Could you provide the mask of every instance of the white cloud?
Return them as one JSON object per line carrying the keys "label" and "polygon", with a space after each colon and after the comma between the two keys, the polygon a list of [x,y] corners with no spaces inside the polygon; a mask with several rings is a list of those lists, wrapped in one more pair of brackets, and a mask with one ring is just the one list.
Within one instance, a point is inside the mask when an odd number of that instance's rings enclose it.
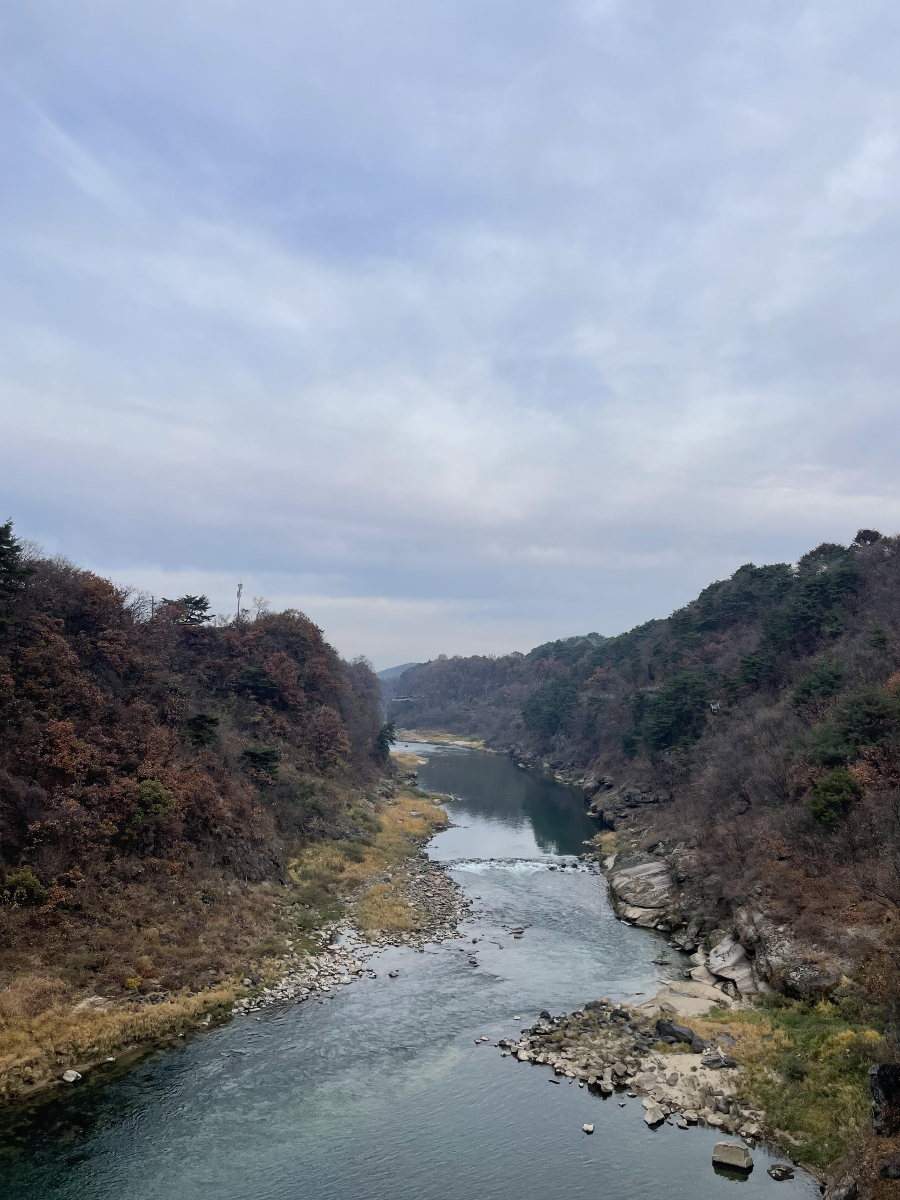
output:
{"label": "white cloud", "polygon": [[2,313],[3,497],[23,531],[115,572],[162,570],[187,580],[264,573],[292,581],[279,594],[310,597],[347,635],[399,660],[454,649],[513,645],[590,627],[609,632],[668,609],[748,558],[790,558],[818,540],[850,537],[858,524],[898,526],[895,295],[900,97],[889,46],[896,19],[880,4],[764,4],[751,11],[668,4],[392,3],[323,6],[267,0],[228,6],[50,6],[21,13],[21,37],[39,48],[11,63],[13,162]]}

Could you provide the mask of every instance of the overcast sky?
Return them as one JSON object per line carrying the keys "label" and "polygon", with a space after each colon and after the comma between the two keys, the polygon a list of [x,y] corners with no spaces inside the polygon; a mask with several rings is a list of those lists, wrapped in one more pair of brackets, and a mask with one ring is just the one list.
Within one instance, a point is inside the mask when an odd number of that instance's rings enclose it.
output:
{"label": "overcast sky", "polygon": [[206,591],[220,612],[233,607],[235,588],[307,611],[344,655],[367,654],[379,668],[444,653],[499,653],[589,629],[611,634],[675,608],[743,563],[791,560],[822,540],[849,541],[859,525],[900,530],[898,417],[900,274],[900,5],[872,0],[761,0],[743,5],[685,0],[10,0],[0,30],[4,145],[0,514],[51,551],[160,596]]}

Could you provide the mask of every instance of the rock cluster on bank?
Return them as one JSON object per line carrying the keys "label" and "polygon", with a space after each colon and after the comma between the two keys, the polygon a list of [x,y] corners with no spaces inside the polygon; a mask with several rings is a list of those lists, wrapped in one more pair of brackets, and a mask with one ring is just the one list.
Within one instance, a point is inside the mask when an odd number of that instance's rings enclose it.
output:
{"label": "rock cluster on bank", "polygon": [[[256,989],[253,994],[236,1001],[232,1010],[234,1015],[254,1013],[273,1004],[321,999],[366,977],[375,978],[376,974],[367,964],[375,951],[390,946],[405,946],[415,949],[459,936],[458,925],[470,915],[471,905],[442,864],[430,860],[424,850],[420,850],[401,870],[384,875],[384,881],[392,882],[401,897],[424,917],[415,929],[408,931],[394,930],[362,933],[345,922],[332,923],[319,930],[321,949],[316,953],[295,949],[292,940],[288,939],[289,954],[281,963],[277,982],[259,988],[260,979],[251,975],[242,980],[245,987]],[[340,945],[332,941],[339,933],[345,939]],[[388,974],[395,978],[397,971]]]}
{"label": "rock cluster on bank", "polygon": [[694,965],[689,974],[694,982],[719,991],[709,1000],[724,1006],[750,1001],[756,994],[777,990],[796,998],[813,1000],[832,995],[849,963],[836,963],[814,945],[800,943],[785,925],[777,924],[764,910],[762,901],[737,907],[723,928],[713,928],[696,914],[696,905],[685,891],[686,871],[676,846],[665,851],[659,845],[653,852],[628,849],[600,858],[609,883],[612,908],[623,921],[668,934],[672,947],[690,953]]}
{"label": "rock cluster on bank", "polygon": [[606,1096],[620,1088],[643,1097],[644,1121],[652,1127],[672,1117],[682,1129],[699,1122],[742,1137],[751,1144],[760,1136],[764,1113],[747,1105],[739,1098],[743,1072],[728,1054],[726,1045],[710,1044],[697,1037],[689,1027],[660,1018],[652,1020],[637,1009],[605,998],[589,1002],[582,1010],[554,1017],[544,1011],[536,1024],[522,1031],[520,1040],[504,1039],[499,1043],[502,1052],[522,1061],[550,1066],[556,1075],[578,1081]]}
{"label": "rock cluster on bank", "polygon": [[381,947],[389,945],[419,947],[458,936],[458,925],[470,915],[471,905],[443,865],[429,858],[425,850],[419,850],[415,857],[410,859],[401,873],[384,875],[385,881],[399,886],[403,899],[425,917],[412,931],[381,931],[367,935],[370,945]]}

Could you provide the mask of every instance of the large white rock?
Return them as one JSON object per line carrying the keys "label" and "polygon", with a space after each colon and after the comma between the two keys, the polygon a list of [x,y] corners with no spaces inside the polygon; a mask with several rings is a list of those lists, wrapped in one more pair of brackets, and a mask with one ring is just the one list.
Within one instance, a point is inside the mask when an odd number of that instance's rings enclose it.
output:
{"label": "large white rock", "polygon": [[639,927],[648,928],[654,928],[660,919],[661,911],[657,908],[647,908],[630,905],[624,905],[620,911],[622,919]]}
{"label": "large white rock", "polygon": [[646,1124],[651,1127],[659,1124],[664,1121],[665,1115],[661,1107],[653,1101],[646,1107],[644,1118]]}
{"label": "large white rock", "polygon": [[71,1084],[79,1081],[82,1077],[80,1073],[74,1070],[70,1069],[63,1073],[62,1078],[64,1081]]}
{"label": "large white rock", "polygon": [[720,1142],[714,1146],[712,1158],[713,1163],[749,1172],[753,1169],[753,1161],[748,1149],[744,1146],[736,1143]]}
{"label": "large white rock", "polygon": [[742,995],[749,995],[758,991],[751,966],[743,946],[728,934],[709,953],[706,965],[709,971],[718,977],[732,980]]}
{"label": "large white rock", "polygon": [[609,876],[609,886],[615,897],[625,905],[645,909],[662,909],[668,906],[671,901],[673,893],[673,881],[666,864],[654,860],[612,871]]}
{"label": "large white rock", "polygon": [[709,1008],[714,1005],[725,1008],[731,1008],[736,1003],[720,990],[705,983],[694,981],[678,981],[664,986],[652,999],[637,1007],[637,1011],[649,1015],[655,1015],[653,1010],[671,1011],[683,1016],[701,1016],[708,1012]]}

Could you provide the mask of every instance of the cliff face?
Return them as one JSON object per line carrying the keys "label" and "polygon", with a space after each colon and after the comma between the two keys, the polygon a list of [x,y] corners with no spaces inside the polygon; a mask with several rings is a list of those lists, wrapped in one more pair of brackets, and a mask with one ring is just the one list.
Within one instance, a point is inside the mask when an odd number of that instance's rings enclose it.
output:
{"label": "cliff face", "polygon": [[452,659],[415,668],[400,677],[408,694],[420,698],[393,715],[400,724],[482,733],[495,749],[507,749],[523,761],[583,775],[586,798],[599,821],[646,858],[666,859],[674,884],[665,925],[673,929],[696,913],[707,931],[725,927],[754,962],[757,979],[803,994],[836,988],[843,972],[865,968],[871,993],[888,997],[898,982],[895,930],[900,924],[900,541],[863,530],[852,546],[820,545],[796,565],[746,566],[665,620],[653,621],[603,643],[555,643],[529,655],[495,659]]}
{"label": "cliff face", "polygon": [[365,663],[344,664],[308,618],[292,611],[214,628],[200,596],[151,607],[106,580],[57,560],[25,561],[7,525],[0,551],[0,984],[23,971],[42,973],[108,995],[209,984],[231,952],[259,940],[266,897],[259,884],[284,880],[287,855],[312,839],[353,837],[365,832],[365,794],[384,770],[377,681]]}

